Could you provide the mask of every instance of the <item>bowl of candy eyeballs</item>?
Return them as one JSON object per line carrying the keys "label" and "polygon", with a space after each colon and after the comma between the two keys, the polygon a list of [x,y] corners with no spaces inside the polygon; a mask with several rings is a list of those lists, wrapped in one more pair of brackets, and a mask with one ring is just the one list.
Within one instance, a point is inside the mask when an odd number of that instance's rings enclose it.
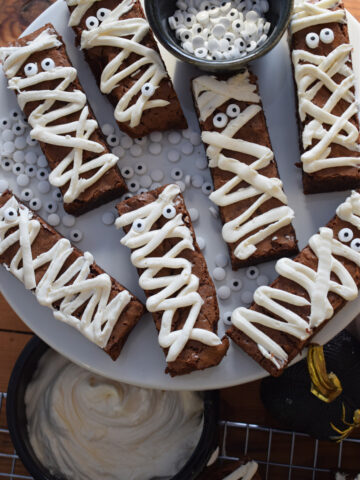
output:
{"label": "bowl of candy eyeballs", "polygon": [[268,52],[279,42],[289,23],[294,0],[145,0],[145,10],[150,25],[158,41],[171,53],[179,59],[194,65],[203,70],[214,72],[238,70],[251,61],[262,56]]}

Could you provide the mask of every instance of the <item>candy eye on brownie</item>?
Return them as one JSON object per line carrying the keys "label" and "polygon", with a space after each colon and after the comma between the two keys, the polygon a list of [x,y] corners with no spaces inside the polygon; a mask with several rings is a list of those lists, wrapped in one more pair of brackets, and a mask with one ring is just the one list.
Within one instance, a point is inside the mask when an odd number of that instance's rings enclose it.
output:
{"label": "candy eye on brownie", "polygon": [[134,231],[137,233],[142,233],[145,229],[145,221],[141,219],[136,219],[138,220],[135,220],[132,226],[133,231]]}
{"label": "candy eye on brownie", "polygon": [[96,16],[97,18],[100,22],[104,20],[111,12],[111,10],[106,8],[101,8],[97,10]]}
{"label": "candy eye on brownie", "polygon": [[14,219],[18,217],[17,212],[15,208],[10,207],[6,209],[4,213],[4,218],[6,222],[10,222],[14,221]]}
{"label": "candy eye on brownie", "polygon": [[319,45],[320,39],[318,34],[314,32],[313,32],[306,34],[306,44],[310,49],[314,49],[318,47]]}
{"label": "candy eye on brownie", "polygon": [[353,238],[353,233],[351,229],[347,228],[344,228],[340,230],[338,234],[338,237],[341,242],[346,243],[350,242]]}
{"label": "candy eye on brownie", "polygon": [[325,28],[321,30],[320,35],[320,39],[322,43],[327,44],[331,44],[334,40],[335,37],[334,34],[333,30],[329,28]]}
{"label": "candy eye on brownie", "polygon": [[360,238],[354,238],[356,239],[352,240],[351,245],[350,243],[351,248],[357,252],[360,252]]}
{"label": "candy eye on brownie", "polygon": [[32,76],[37,74],[38,72],[38,67],[36,63],[27,63],[24,68],[24,72],[26,76]]}
{"label": "candy eye on brownie", "polygon": [[228,121],[228,116],[224,113],[217,113],[213,118],[213,124],[215,128],[223,128],[227,125]]}
{"label": "candy eye on brownie", "polygon": [[44,71],[49,71],[54,69],[55,67],[55,63],[53,59],[49,58],[42,59],[41,66]]}
{"label": "candy eye on brownie", "polygon": [[176,213],[176,210],[174,206],[172,205],[168,205],[166,206],[165,206],[162,212],[163,216],[167,219],[171,219],[175,217]]}
{"label": "candy eye on brownie", "polygon": [[88,30],[92,30],[98,27],[99,25],[99,21],[97,17],[93,16],[89,16],[86,20],[86,22],[85,23]]}
{"label": "candy eye on brownie", "polygon": [[233,118],[237,118],[240,113],[240,107],[236,104],[230,104],[227,108],[226,113],[228,117]]}

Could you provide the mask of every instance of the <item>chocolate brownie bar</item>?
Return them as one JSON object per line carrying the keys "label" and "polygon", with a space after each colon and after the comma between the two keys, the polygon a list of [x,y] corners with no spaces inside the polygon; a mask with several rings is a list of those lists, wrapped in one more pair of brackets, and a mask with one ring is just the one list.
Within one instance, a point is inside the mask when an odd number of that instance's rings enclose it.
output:
{"label": "chocolate brownie bar", "polygon": [[306,345],[315,334],[349,301],[357,298],[360,284],[360,194],[355,190],[350,197],[338,207],[334,218],[316,234],[310,238],[309,243],[294,260],[283,258],[278,261],[275,268],[279,276],[272,285],[259,287],[254,294],[254,302],[249,309],[240,307],[232,313],[232,325],[227,333],[239,346],[273,376],[279,376],[288,364]]}
{"label": "chocolate brownie bar", "polygon": [[302,0],[295,5],[291,23],[291,50],[297,103],[303,186],[305,194],[344,190],[360,187],[360,146],[358,108],[355,96],[355,87],[356,81],[352,65],[351,54],[353,49],[349,42],[348,28],[343,2],[336,0],[324,2]]}
{"label": "chocolate brownie bar", "polygon": [[229,78],[206,75],[195,78],[192,83],[194,98],[215,190],[209,197],[219,208],[223,226],[222,235],[229,249],[233,270],[246,266],[298,253],[296,237],[291,222],[295,214],[287,204],[287,199],[282,187],[268,132],[255,75],[246,70]]}
{"label": "chocolate brownie bar", "polygon": [[146,20],[139,0],[97,0],[66,0],[71,13],[69,24],[74,29],[78,43],[85,54],[86,59],[95,76],[100,89],[109,99],[115,109],[115,118],[123,131],[132,137],[142,137],[155,130],[183,129],[188,126],[172,83],[168,76],[153,35]]}
{"label": "chocolate brownie bar", "polygon": [[120,242],[132,250],[131,259],[140,276],[139,283],[147,295],[147,309],[152,313],[159,336],[159,343],[166,355],[168,373],[173,376],[183,374],[217,365],[223,358],[228,348],[228,340],[225,336],[221,341],[216,334],[219,312],[215,288],[207,269],[205,260],[197,244],[195,234],[179,186],[172,184],[152,191],[140,194],[118,204],[117,208],[120,216],[116,221],[117,228],[123,227],[126,234]]}
{"label": "chocolate brownie bar", "polygon": [[121,196],[128,189],[117,167],[118,158],[110,152],[87,101],[86,96],[79,82],[76,69],[71,64],[61,39],[52,26],[48,24],[35,32],[20,39],[10,46],[0,48],[0,57],[3,61],[3,68],[9,82],[9,88],[15,91],[20,106],[27,117],[31,128],[31,137],[38,140],[52,170],[48,181],[54,186],[59,187],[63,196],[65,211],[71,214],[79,215]]}
{"label": "chocolate brownie bar", "polygon": [[39,303],[52,309],[55,317],[80,331],[85,337],[100,347],[114,360],[118,357],[128,336],[144,312],[144,306],[131,293],[103,271],[94,261],[91,253],[84,253],[72,246],[68,239],[64,238],[27,207],[21,204],[9,190],[0,195],[0,262],[19,280],[24,284],[25,288],[33,291]]}
{"label": "chocolate brownie bar", "polygon": [[231,461],[219,460],[210,466],[205,468],[201,474],[197,478],[197,480],[260,480],[262,479],[258,471],[258,464],[247,457],[245,457],[238,461]]}

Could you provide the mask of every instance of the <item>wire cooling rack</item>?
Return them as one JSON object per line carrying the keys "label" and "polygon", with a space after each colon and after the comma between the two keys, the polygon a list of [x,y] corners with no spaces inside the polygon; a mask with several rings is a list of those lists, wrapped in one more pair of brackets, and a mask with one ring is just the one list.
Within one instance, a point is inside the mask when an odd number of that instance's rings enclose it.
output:
{"label": "wire cooling rack", "polygon": [[[348,458],[356,461],[350,466],[354,469],[360,450],[360,439],[348,439],[338,444],[333,443],[334,453],[324,459],[321,455],[321,442],[313,439],[308,435],[251,424],[226,421],[220,421],[220,427],[222,432],[221,441],[220,459],[231,461],[236,461],[243,455],[247,455],[259,463],[261,475],[264,480],[316,480],[329,479],[330,472],[343,468],[351,468],[347,463]],[[14,450],[6,424],[6,393],[0,393],[0,478],[15,480],[32,480]],[[301,460],[296,460],[300,450]],[[330,444],[327,441],[327,452]]]}

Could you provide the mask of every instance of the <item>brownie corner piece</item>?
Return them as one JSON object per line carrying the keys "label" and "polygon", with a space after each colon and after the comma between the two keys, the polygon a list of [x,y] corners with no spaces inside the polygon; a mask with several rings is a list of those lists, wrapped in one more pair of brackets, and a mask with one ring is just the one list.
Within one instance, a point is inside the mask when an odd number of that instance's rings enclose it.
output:
{"label": "brownie corner piece", "polygon": [[[158,47],[139,0],[135,0],[122,8],[117,0],[104,0],[100,2],[90,2],[86,5],[80,0],[66,0],[71,14],[69,24],[74,29],[78,43],[85,54],[85,58],[93,72],[102,93],[106,95],[114,107],[114,115],[120,129],[133,138],[142,137],[154,131],[187,128],[187,123],[174,87],[161,57]],[[102,19],[97,14],[100,7],[108,9],[106,18]],[[89,20],[95,19],[91,26]],[[126,40],[125,47],[122,39]],[[110,61],[113,68],[109,68]]]}
{"label": "brownie corner piece", "polygon": [[166,372],[173,376],[180,375],[218,365],[225,355],[229,345],[227,337],[220,340],[216,333],[219,316],[219,311],[214,284],[209,274],[205,260],[196,241],[195,233],[179,187],[175,183],[137,195],[118,204],[119,217],[116,221],[117,228],[123,227],[125,235],[120,242],[132,250],[132,262],[137,269],[140,277],[139,282],[147,297],[147,308],[152,314],[159,336],[159,343],[166,356],[167,365]]}
{"label": "brownie corner piece", "polygon": [[77,73],[68,56],[62,39],[51,24],[47,25],[19,39],[6,47],[0,47],[0,55],[3,60],[2,67],[7,78],[9,88],[15,92],[20,106],[28,119],[31,137],[39,142],[50,168],[49,182],[61,191],[65,212],[77,216],[119,197],[128,190],[126,184],[120,173],[117,164],[118,158],[111,151],[88,103],[86,95],[79,81]]}
{"label": "brownie corner piece", "polygon": [[[2,234],[0,241],[0,261],[27,289],[32,291],[40,304],[51,309],[56,320],[62,321],[79,331],[83,336],[106,352],[113,360],[117,359],[128,336],[139,321],[144,312],[144,307],[140,301],[116,280],[108,275],[96,264],[92,255],[88,252],[84,253],[74,246],[34,212],[22,203],[8,190],[0,195],[0,223]],[[21,259],[21,267],[16,259]]]}

